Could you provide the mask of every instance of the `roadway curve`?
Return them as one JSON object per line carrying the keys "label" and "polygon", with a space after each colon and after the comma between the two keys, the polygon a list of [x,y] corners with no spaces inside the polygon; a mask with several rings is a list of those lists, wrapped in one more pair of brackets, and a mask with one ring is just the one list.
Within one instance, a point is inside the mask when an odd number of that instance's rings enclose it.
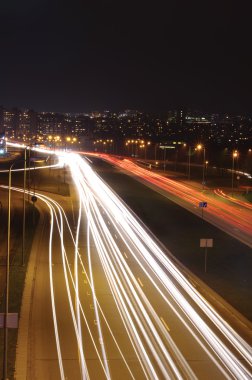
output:
{"label": "roadway curve", "polygon": [[154,241],[145,228],[90,167],[88,161],[75,154],[66,154],[65,161],[69,166],[74,186],[71,187],[71,198],[49,197],[38,193],[39,200],[49,209],[50,221],[38,232],[42,235],[39,240],[29,326],[30,332],[28,339],[28,379],[134,379],[247,379],[252,376],[251,367],[252,357],[251,348],[204,299]]}
{"label": "roadway curve", "polygon": [[[152,171],[138,166],[132,161],[128,159],[121,159],[117,157],[104,154],[87,154],[89,155],[101,158],[110,163],[120,168],[152,188],[167,196],[175,202],[190,211],[200,216],[221,229],[235,237],[250,247],[252,247],[252,227],[251,206],[249,203],[226,196],[220,191],[211,192],[206,190],[202,191],[195,189],[180,182],[176,181]],[[199,203],[203,201],[207,203],[207,207],[203,210],[199,208]]]}

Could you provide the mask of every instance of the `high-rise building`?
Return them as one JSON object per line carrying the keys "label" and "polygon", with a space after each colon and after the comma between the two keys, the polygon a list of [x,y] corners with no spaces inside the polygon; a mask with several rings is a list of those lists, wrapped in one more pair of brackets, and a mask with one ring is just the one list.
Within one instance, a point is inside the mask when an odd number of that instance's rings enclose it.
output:
{"label": "high-rise building", "polygon": [[39,137],[43,137],[43,138],[50,135],[55,136],[61,136],[64,132],[64,116],[61,114],[49,112],[43,112],[37,114],[37,134]]}
{"label": "high-rise building", "polygon": [[27,111],[21,111],[19,114],[19,121],[16,133],[16,137],[25,141],[30,140],[34,140],[36,135],[37,119],[36,114],[34,111],[30,110],[25,110]]}
{"label": "high-rise building", "polygon": [[14,108],[10,110],[4,110],[3,113],[3,129],[7,138],[16,138],[16,134],[18,129],[19,122],[19,118],[20,112],[17,108]]}

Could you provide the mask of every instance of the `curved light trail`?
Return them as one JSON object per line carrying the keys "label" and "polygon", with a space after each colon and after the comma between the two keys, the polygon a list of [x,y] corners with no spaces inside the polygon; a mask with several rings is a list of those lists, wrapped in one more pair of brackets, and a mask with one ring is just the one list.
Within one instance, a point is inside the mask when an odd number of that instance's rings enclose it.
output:
{"label": "curved light trail", "polygon": [[224,191],[220,189],[216,189],[215,191],[214,189],[214,193],[219,196],[232,202],[247,209],[252,210],[252,204],[248,202],[235,198],[234,197],[229,195],[225,193],[224,192]]}
{"label": "curved light trail", "polygon": [[[251,206],[248,206],[248,202],[234,201],[234,198],[226,196],[225,199],[231,201],[224,204],[222,203],[224,202],[205,190],[204,192],[192,188],[184,184],[161,175],[157,173],[138,166],[132,161],[128,159],[119,159],[118,157],[102,154],[88,153],[89,156],[96,156],[134,175],[152,185],[165,191],[173,196],[173,200],[181,205],[181,201],[186,205],[190,207],[193,206],[193,209],[189,208],[193,212],[199,208],[199,203],[203,201],[208,201],[208,206],[204,211],[204,215],[213,223],[217,222],[223,229],[223,223],[230,228],[233,233],[238,230],[245,234],[242,236],[242,240],[249,245],[252,246],[252,229]],[[214,194],[220,195],[219,191]],[[242,206],[242,209],[238,207],[236,206]]]}
{"label": "curved light trail", "polygon": [[[167,258],[159,249],[159,257],[153,249],[150,253],[150,248],[155,246],[155,244],[146,232],[140,237],[135,235],[139,235],[139,229],[143,234],[143,229],[116,196],[94,173],[88,164],[75,155],[70,156],[79,163],[70,165],[74,181],[80,193],[88,181],[90,189],[90,194],[98,200],[101,206],[105,211],[107,216],[110,215],[110,221],[119,234],[121,230],[121,240],[125,234],[124,244],[133,244],[134,250],[138,249],[138,254],[149,266],[149,271],[156,267],[155,276],[159,277],[159,281],[165,284],[173,298],[177,291],[174,287],[169,289],[169,286],[173,285],[167,274],[163,272],[158,262],[162,256],[162,264],[171,267]],[[121,272],[124,282],[121,291],[122,282],[118,277],[119,269],[122,271],[118,265],[113,269],[111,261],[107,262],[109,255],[113,252],[112,260],[115,261],[121,253],[119,248],[117,253],[115,247],[118,248],[118,244],[111,234],[98,205],[93,204],[96,211],[96,220],[91,223],[91,218],[89,217],[91,226],[93,224],[93,235],[95,235],[97,240],[96,244],[100,249],[104,267],[106,266],[107,277],[111,284],[111,288],[116,296],[121,295],[120,303],[124,297],[123,309],[125,310],[130,302],[124,291],[125,281],[129,281],[131,298],[134,294],[134,301],[138,303],[137,298],[132,280],[128,280],[127,275],[125,271]],[[224,346],[216,335],[209,329],[205,323],[190,306],[179,292],[176,297],[176,301],[184,311],[185,315],[189,315],[194,324],[204,337],[208,344],[214,348],[214,353],[218,352],[219,359],[223,362],[230,372],[234,371],[236,376],[246,378],[246,372],[232,353]],[[201,306],[204,313],[208,314],[209,319],[213,319],[217,327],[223,332],[223,330],[227,332],[226,338],[233,344],[234,348],[240,347],[240,352],[249,363],[251,362],[251,349],[243,340],[237,337],[232,330],[212,309],[205,301],[201,301]],[[194,292],[197,302],[202,298],[188,283],[184,278],[182,274],[172,268],[174,273],[170,270],[170,274],[177,276],[186,293],[190,293]],[[151,377],[153,369],[148,364],[148,359],[143,357],[143,364]],[[130,309],[126,318],[130,318],[130,312],[133,313],[136,322],[140,323],[129,304]],[[143,242],[149,242],[148,249],[144,248]],[[104,242],[110,247],[105,252]],[[142,303],[140,307],[142,314],[145,314]],[[137,226],[138,230],[136,234],[136,227],[133,231],[133,226]],[[131,324],[135,322],[131,318]],[[147,324],[151,322],[147,318]],[[158,341],[158,334],[155,339]],[[179,376],[175,372],[174,376]],[[146,260],[147,253],[149,254]]]}
{"label": "curved light trail", "polygon": [[[49,260],[50,282],[54,327],[61,380],[66,379],[67,375],[62,354],[64,339],[57,313],[58,294],[55,287],[53,260],[59,253],[55,248],[54,242],[60,238],[59,246],[64,284],[60,291],[65,293],[72,321],[75,341],[79,356],[80,379],[96,379],[91,371],[86,353],[92,348],[86,346],[87,337],[85,331],[89,335],[103,379],[114,379],[114,370],[110,347],[106,340],[105,329],[122,361],[125,378],[138,380],[138,375],[141,371],[141,378],[150,379],[196,379],[200,377],[195,361],[204,362],[208,373],[214,378],[224,379],[252,379],[252,351],[250,346],[241,338],[188,281],[184,275],[153,239],[143,225],[117,196],[92,169],[88,161],[76,154],[56,152],[69,167],[78,196],[79,206],[76,233],[62,206],[51,197],[36,193],[37,197],[46,204],[49,209],[51,218],[48,256]],[[91,324],[83,291],[85,285],[82,272],[87,279],[92,296],[94,308],[93,313],[96,323],[95,329]],[[114,314],[112,319],[98,290],[97,285],[100,279],[109,290],[114,306]],[[190,194],[182,184],[176,187],[174,191],[181,194],[190,202],[198,202],[199,193]],[[121,341],[113,324],[114,317],[121,321],[127,344]],[[154,175],[151,180],[161,182],[163,187],[174,187],[173,181],[158,178]],[[135,354],[134,366],[126,356],[129,345]],[[188,358],[190,351],[195,351],[196,357],[191,362]],[[136,168],[136,172],[149,178],[147,174]],[[175,332],[180,331],[185,337],[185,341]],[[131,163],[125,162],[126,167],[132,168]],[[99,277],[96,268],[99,261]],[[19,188],[12,190],[23,192]]]}

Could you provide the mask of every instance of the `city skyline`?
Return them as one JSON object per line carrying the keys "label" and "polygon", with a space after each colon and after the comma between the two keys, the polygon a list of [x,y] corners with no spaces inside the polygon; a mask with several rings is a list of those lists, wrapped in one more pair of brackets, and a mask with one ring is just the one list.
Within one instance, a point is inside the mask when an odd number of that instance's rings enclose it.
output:
{"label": "city skyline", "polygon": [[21,108],[31,108],[42,111],[68,112],[72,113],[87,112],[98,109],[112,109],[116,111],[127,108],[159,112],[183,106],[201,109],[212,112],[252,113],[250,100],[251,76],[250,68],[252,59],[249,44],[249,14],[245,5],[241,6],[228,3],[204,2],[204,6],[197,2],[191,4],[159,2],[153,6],[139,2],[135,4],[128,2],[122,6],[113,1],[88,3],[75,1],[70,6],[65,2],[49,2],[42,0],[35,5],[28,0],[21,4],[15,1],[1,5],[1,41],[3,52],[1,63],[3,76],[0,94],[0,103],[7,107],[14,105]]}
{"label": "city skyline", "polygon": [[213,114],[190,110],[171,110],[162,115],[140,112],[136,110],[125,110],[117,113],[108,111],[77,114],[46,112],[37,112],[33,110],[21,110],[17,108],[6,109],[0,106],[0,131],[8,139],[44,144],[64,146],[68,143],[67,138],[74,138],[78,145],[89,150],[102,148],[99,144],[95,145],[99,139],[103,143],[112,139],[113,143],[110,148],[114,151],[120,149],[125,150],[124,146],[128,139],[150,141],[152,145],[161,144],[189,144],[193,145],[203,143],[215,151],[226,149],[239,149],[251,152],[252,118],[242,115]]}
{"label": "city skyline", "polygon": [[17,104],[13,104],[7,105],[2,103],[0,106],[0,112],[7,111],[29,112],[33,112],[43,114],[48,114],[77,116],[79,115],[91,117],[97,117],[97,115],[103,116],[101,115],[112,114],[117,115],[126,116],[127,113],[132,114],[136,113],[141,114],[157,115],[157,116],[165,118],[171,113],[178,113],[182,112],[185,116],[193,115],[196,117],[204,117],[208,118],[216,116],[217,117],[233,117],[246,118],[250,120],[252,117],[252,112],[230,112],[219,109],[212,111],[197,107],[196,108],[184,106],[173,107],[167,108],[162,111],[154,110],[131,108],[123,107],[119,109],[109,108],[92,109],[88,111],[69,112],[59,111],[55,109],[41,109],[32,107],[28,105],[26,107],[18,106]]}

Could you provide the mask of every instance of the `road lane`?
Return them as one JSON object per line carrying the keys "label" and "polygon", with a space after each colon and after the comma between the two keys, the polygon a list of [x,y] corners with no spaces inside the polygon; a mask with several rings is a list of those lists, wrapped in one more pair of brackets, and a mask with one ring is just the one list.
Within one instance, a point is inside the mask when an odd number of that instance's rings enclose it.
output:
{"label": "road lane", "polygon": [[237,202],[225,196],[226,202],[223,202],[223,199],[219,197],[220,193],[217,191],[218,196],[214,195],[206,190],[202,191],[189,187],[182,183],[161,175],[157,173],[140,167],[132,161],[128,159],[121,159],[117,157],[104,154],[88,154],[88,155],[101,158],[110,163],[125,171],[153,189],[160,191],[163,195],[168,194],[174,202],[180,205],[190,211],[200,216],[202,211],[199,207],[199,203],[203,201],[208,202],[208,206],[204,211],[204,218],[213,224],[222,229],[251,247],[252,247],[252,227],[251,208],[244,202]]}
{"label": "road lane", "polygon": [[[117,283],[114,283],[114,279],[112,279],[117,277],[118,267],[117,267],[116,271],[113,272],[113,268],[111,269],[112,266],[111,261],[107,262],[106,261],[104,256],[101,251],[100,255],[103,261],[103,264],[109,274],[111,280],[110,280],[113,285],[116,289],[116,292],[119,292],[126,300],[127,298],[122,289],[122,293],[120,293],[119,286],[122,282],[122,280],[118,279],[117,278]],[[99,231],[94,231],[94,232],[98,240],[102,235],[102,240],[105,236],[105,235],[111,239],[111,235],[110,238],[107,229],[106,231],[105,225],[102,220],[101,223],[101,227]],[[118,234],[114,234],[117,236],[111,245],[110,248],[113,253],[114,250],[113,256],[113,260],[115,260],[115,254],[114,247],[115,241],[118,241]],[[110,223],[115,219],[116,221],[116,218],[114,214],[111,218]],[[96,215],[96,222],[100,217],[100,215]],[[124,288],[125,286],[125,273],[123,282]],[[97,247],[100,243],[102,246],[102,242],[97,241]],[[130,293],[134,292],[134,289],[131,287]],[[110,249],[105,252],[110,253]],[[107,205],[106,210],[110,209]],[[91,175],[89,171],[87,175]],[[109,195],[106,199],[110,199]],[[127,318],[131,318],[130,314]],[[99,194],[101,190],[99,187]],[[123,306],[125,306],[125,304],[123,301]],[[97,193],[96,192],[96,197],[98,197]],[[94,226],[95,229],[98,226]],[[111,287],[112,289],[112,285],[111,283]],[[151,372],[151,368],[149,368],[150,370]],[[127,302],[129,303],[128,299]],[[113,205],[110,206],[113,207]],[[140,326],[139,323],[138,326]],[[104,233],[102,232],[105,231]]]}
{"label": "road lane", "polygon": [[[39,198],[47,203],[51,214],[50,233],[44,239],[41,252],[45,252],[38,264],[38,283],[35,287],[32,314],[35,318],[32,325],[34,334],[30,344],[34,344],[33,378],[41,378],[94,379],[112,378],[159,379],[211,379],[235,378],[246,379],[251,375],[251,349],[211,307],[189,283],[177,267],[162,251],[144,228],[106,185],[92,170],[87,162],[74,154],[68,154],[67,160],[77,192],[72,195],[73,201],[56,198],[58,202],[51,198],[38,194]],[[54,330],[57,350],[48,337],[53,335]],[[72,203],[75,216],[73,225]]]}

